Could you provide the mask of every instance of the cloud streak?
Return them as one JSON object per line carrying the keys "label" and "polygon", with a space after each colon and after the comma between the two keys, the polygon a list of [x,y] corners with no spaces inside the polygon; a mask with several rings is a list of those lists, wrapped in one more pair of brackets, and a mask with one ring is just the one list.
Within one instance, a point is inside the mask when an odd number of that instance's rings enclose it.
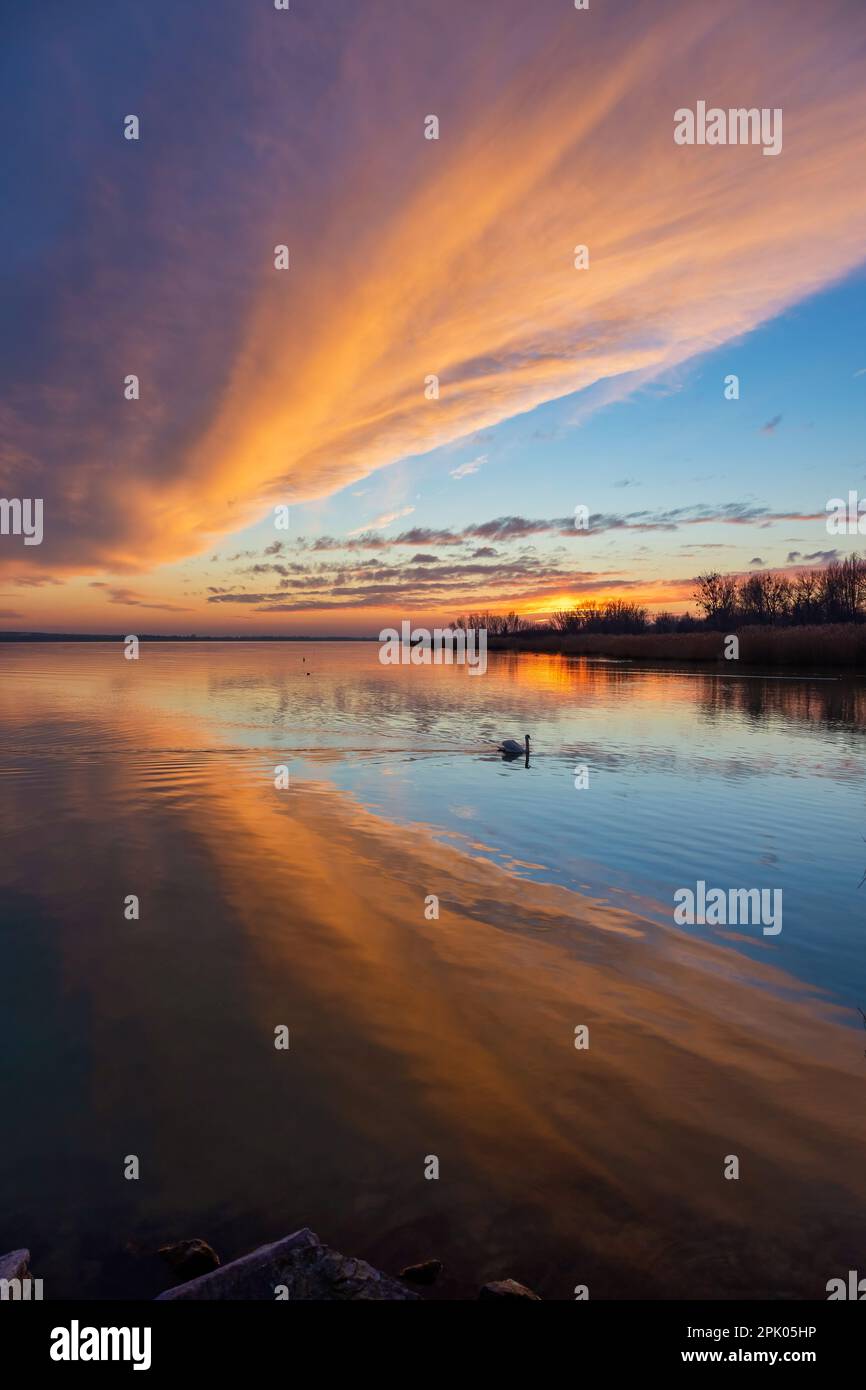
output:
{"label": "cloud streak", "polygon": [[[258,613],[350,612],[368,609],[459,611],[465,605],[515,606],[536,611],[587,597],[637,591],[652,601],[677,602],[691,598],[693,583],[689,577],[668,580],[611,569],[583,569],[580,558],[587,537],[612,532],[622,535],[677,531],[695,525],[768,526],[775,522],[806,519],[798,513],[779,514],[749,503],[736,502],[720,505],[702,504],[675,509],[592,516],[589,531],[576,530],[572,518],[533,518],[505,516],[470,524],[460,530],[415,528],[387,538],[373,532],[344,539],[333,537],[297,538],[291,559],[284,546],[268,546],[261,559],[238,570],[235,583],[208,587],[206,604],[219,609],[253,610]],[[697,543],[686,548],[688,556],[698,555],[705,547]],[[263,577],[277,577],[277,587],[262,587]],[[477,539],[495,539],[496,545],[477,546]],[[749,565],[763,565],[765,560],[754,556]]]}
{"label": "cloud streak", "polygon": [[[319,0],[284,24],[268,8],[214,3],[187,17],[162,0],[139,13],[80,19],[63,35],[63,67],[48,66],[33,99],[44,105],[45,146],[29,151],[57,173],[58,214],[35,254],[10,267],[17,277],[12,326],[24,335],[3,357],[5,406],[0,414],[0,487],[4,494],[45,497],[46,541],[14,562],[59,573],[134,572],[193,553],[260,515],[271,502],[323,498],[395,460],[432,449],[605,379],[644,381],[751,329],[860,263],[866,234],[866,112],[859,56],[866,38],[866,13],[860,3],[732,0],[723,16],[681,0],[627,6],[593,12],[591,32],[567,5],[504,0],[492,7],[445,0],[429,11],[384,0]],[[751,147],[685,148],[673,145],[673,109],[705,94],[723,106],[782,106],[785,113],[785,152],[771,161]],[[142,74],[123,99],[103,76],[106,50],[122,52],[134,39]],[[141,111],[144,137],[137,148],[104,127],[114,99]],[[141,401],[122,400],[123,375],[141,375]],[[273,270],[273,246],[290,244],[291,271]],[[428,110],[443,122],[438,143],[421,138]],[[573,269],[575,243],[591,247],[590,271]],[[489,541],[515,534],[497,527],[472,533]],[[429,374],[440,378],[439,400],[424,396]]]}
{"label": "cloud streak", "polygon": [[[338,551],[381,550],[404,546],[459,546],[473,539],[506,542],[547,535],[580,542],[607,532],[674,532],[689,526],[717,524],[765,528],[782,521],[825,521],[827,513],[776,512],[767,507],[748,503],[733,502],[722,504],[698,504],[671,509],[642,510],[629,513],[595,513],[590,515],[586,528],[576,530],[573,517],[531,519],[521,516],[504,516],[468,525],[461,529],[415,527],[389,537],[380,536],[364,527],[349,532],[347,538],[320,536],[311,541],[299,538],[296,546],[316,552]],[[493,554],[492,550],[478,553]]]}
{"label": "cloud streak", "polygon": [[396,521],[400,520],[413,513],[415,509],[411,505],[403,508],[382,514],[373,520],[348,532],[349,537],[355,537],[369,531],[373,531],[386,528]]}
{"label": "cloud streak", "polygon": [[456,480],[460,480],[465,477],[470,476],[478,472],[488,459],[488,455],[481,455],[475,459],[461,465],[450,471],[450,476]]}

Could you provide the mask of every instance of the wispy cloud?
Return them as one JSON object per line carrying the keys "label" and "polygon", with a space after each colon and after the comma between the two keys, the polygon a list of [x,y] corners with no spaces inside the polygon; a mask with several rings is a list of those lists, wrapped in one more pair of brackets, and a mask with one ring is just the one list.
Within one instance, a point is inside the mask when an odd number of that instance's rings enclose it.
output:
{"label": "wispy cloud", "polygon": [[554,518],[529,518],[518,515],[500,516],[487,521],[472,523],[460,529],[415,527],[388,537],[380,536],[367,525],[350,531],[345,538],[325,535],[307,542],[302,536],[297,541],[298,548],[318,552],[335,551],[382,550],[404,546],[458,546],[472,540],[506,542],[550,534],[578,543],[607,532],[675,532],[684,528],[714,524],[766,528],[780,521],[817,521],[826,519],[826,512],[777,512],[765,506],[742,502],[698,504],[670,509],[645,509],[631,512],[590,514],[586,529],[576,530],[573,516]]}
{"label": "wispy cloud", "polygon": [[471,461],[463,464],[452,470],[450,476],[455,479],[459,480],[463,478],[477,473],[480,469],[488,460],[488,455],[482,455]]}
{"label": "wispy cloud", "polygon": [[352,538],[367,532],[386,528],[395,522],[413,513],[415,509],[411,505],[398,510],[384,513],[378,517],[347,533]]}
{"label": "wispy cloud", "polygon": [[[165,6],[131,7],[127,48],[147,50],[147,90],[163,94],[145,113],[145,139],[126,150],[107,121],[99,12],[83,7],[64,34],[62,66],[22,56],[48,136],[38,151],[57,194],[48,223],[35,202],[29,220],[40,227],[39,254],[14,265],[24,336],[4,360],[0,487],[6,495],[42,495],[50,522],[44,543],[14,563],[61,572],[128,573],[204,550],[211,538],[253,522],[272,502],[320,499],[399,459],[487,432],[500,421],[602,381],[639,384],[750,330],[860,263],[866,234],[866,108],[861,77],[866,15],[863,4],[729,0],[721,26],[716,8],[679,0],[594,10],[590,44],[566,4],[527,8],[524,0],[485,5],[439,0],[435,21],[420,22],[418,7],[328,0],[277,26],[267,8],[212,0],[209,6],[173,9],[171,44],[159,38]],[[716,92],[721,103],[784,107],[785,154],[769,161],[752,148],[682,149],[672,140],[673,93]],[[438,145],[421,137],[431,72],[444,126]],[[142,400],[125,402],[120,385],[127,369],[141,374]],[[291,243],[291,271],[273,270],[273,246]],[[591,270],[573,269],[577,241],[591,247]],[[821,209],[821,255],[814,254],[814,208]],[[440,378],[439,400],[424,396],[429,374]],[[743,31],[759,64],[743,62]]]}
{"label": "wispy cloud", "polygon": [[832,563],[842,558],[839,549],[833,549],[816,551],[804,554],[798,551],[790,551],[787,556],[787,563],[792,564],[810,563],[822,565]]}
{"label": "wispy cloud", "polygon": [[168,602],[152,602],[136,591],[129,588],[113,586],[103,581],[92,581],[89,587],[105,590],[108,603],[125,607],[132,607],[179,613],[193,611],[187,607]]}

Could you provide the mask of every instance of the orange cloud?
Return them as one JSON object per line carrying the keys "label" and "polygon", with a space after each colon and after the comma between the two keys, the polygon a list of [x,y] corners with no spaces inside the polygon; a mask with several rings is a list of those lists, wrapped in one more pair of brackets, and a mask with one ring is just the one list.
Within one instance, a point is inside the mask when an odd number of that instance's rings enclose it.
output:
{"label": "orange cloud", "polygon": [[[39,425],[22,423],[29,401],[15,398],[0,423],[5,441],[4,486],[24,480],[46,441],[55,456],[66,439],[69,457],[43,473],[47,537],[39,552],[16,553],[15,562],[67,571],[136,571],[201,550],[210,538],[256,519],[271,502],[320,498],[403,456],[423,452],[606,378],[646,379],[748,331],[861,262],[866,231],[866,110],[859,53],[866,36],[866,10],[850,3],[732,0],[723,13],[677,0],[609,12],[536,11],[513,0],[496,7],[466,7],[460,0],[427,19],[376,6],[328,37],[342,57],[338,77],[309,103],[292,103],[279,46],[271,54],[260,20],[250,19],[250,44],[263,97],[246,115],[254,165],[227,184],[216,149],[202,149],[214,182],[212,201],[184,202],[179,188],[189,160],[182,123],[151,190],[157,253],[135,292],[150,310],[133,331],[109,308],[99,330],[107,359],[141,363],[151,378],[140,413],[119,418],[59,386],[42,394]],[[756,147],[679,147],[673,142],[674,111],[699,99],[722,105],[783,108],[784,152],[767,160]],[[202,374],[192,400],[172,388],[172,368],[198,341]],[[291,271],[272,269],[273,245],[291,244]],[[428,109],[442,120],[439,142],[422,139]],[[590,248],[590,270],[572,265],[578,242]],[[322,45],[314,17],[306,19],[306,42]],[[441,380],[439,400],[425,398],[425,378]],[[231,240],[210,225],[225,212]]]}

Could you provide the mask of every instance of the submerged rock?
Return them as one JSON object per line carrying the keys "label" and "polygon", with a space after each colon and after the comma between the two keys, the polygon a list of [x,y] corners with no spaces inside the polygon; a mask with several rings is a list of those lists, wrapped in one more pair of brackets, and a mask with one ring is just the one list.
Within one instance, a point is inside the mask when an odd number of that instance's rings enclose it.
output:
{"label": "submerged rock", "polygon": [[26,1249],[19,1249],[0,1256],[0,1280],[23,1279],[29,1277],[30,1251]]}
{"label": "submerged rock", "polygon": [[158,1253],[172,1268],[179,1278],[190,1280],[209,1272],[220,1266],[220,1258],[208,1243],[197,1238],[178,1242],[161,1247]]}
{"label": "submerged rock", "polygon": [[525,1286],[512,1279],[491,1282],[482,1287],[478,1297],[483,1300],[492,1299],[528,1299],[536,1301],[542,1301],[539,1296]]}
{"label": "submerged rock", "polygon": [[325,1246],[311,1230],[304,1228],[280,1241],[264,1246],[241,1258],[159,1295],[159,1301],[189,1300],[290,1301],[417,1300],[420,1296],[361,1260],[345,1256]]}
{"label": "submerged rock", "polygon": [[400,1273],[400,1278],[419,1285],[432,1285],[437,1279],[443,1268],[442,1262],[436,1259],[432,1259],[404,1268]]}

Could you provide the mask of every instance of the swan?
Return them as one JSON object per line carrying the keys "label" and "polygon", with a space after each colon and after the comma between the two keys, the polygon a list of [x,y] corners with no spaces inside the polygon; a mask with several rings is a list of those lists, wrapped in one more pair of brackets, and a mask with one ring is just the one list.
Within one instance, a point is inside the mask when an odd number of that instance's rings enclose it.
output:
{"label": "swan", "polygon": [[525,736],[525,750],[519,743],[513,739],[507,739],[498,744],[498,749],[504,756],[519,756],[525,752],[528,758],[530,750],[530,737],[527,733]]}

